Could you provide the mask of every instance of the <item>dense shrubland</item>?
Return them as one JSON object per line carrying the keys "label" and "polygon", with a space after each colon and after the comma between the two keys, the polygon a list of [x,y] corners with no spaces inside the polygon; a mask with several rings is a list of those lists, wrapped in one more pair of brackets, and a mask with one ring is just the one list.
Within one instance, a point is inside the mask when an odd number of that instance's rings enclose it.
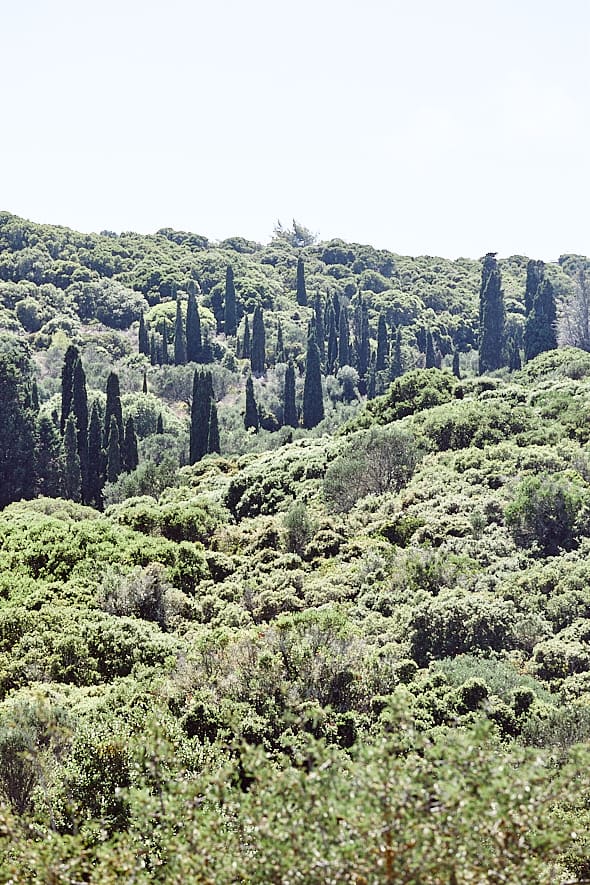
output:
{"label": "dense shrubland", "polygon": [[[533,356],[546,290],[530,289],[539,267],[518,256],[501,262],[508,340],[525,363],[477,376],[479,263],[405,257],[337,240],[317,244],[302,226],[278,230],[266,247],[237,237],[214,245],[201,236],[165,229],[154,235],[86,235],[0,214],[0,399],[0,470],[0,882],[262,882],[553,883],[590,876],[587,742],[590,738],[590,461],[587,445],[590,359],[584,349],[552,347]],[[545,271],[557,297],[563,329],[568,299],[580,298],[586,261],[569,255]],[[266,339],[262,372],[248,355],[256,310],[263,312]],[[198,302],[202,350],[195,361],[180,352],[191,343],[188,313],[190,298]],[[350,312],[330,344],[329,328],[336,308]],[[324,416],[310,423],[309,403],[321,393]],[[141,351],[141,321],[160,353]],[[319,371],[310,398],[310,364]]]}

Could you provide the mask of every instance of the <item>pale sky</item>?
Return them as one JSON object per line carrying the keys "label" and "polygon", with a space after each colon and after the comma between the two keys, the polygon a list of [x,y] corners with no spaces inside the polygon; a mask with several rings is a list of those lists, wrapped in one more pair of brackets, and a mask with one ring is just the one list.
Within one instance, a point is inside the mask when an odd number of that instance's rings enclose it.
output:
{"label": "pale sky", "polygon": [[278,218],[287,226],[293,217],[327,239],[334,237],[371,244],[404,254],[478,257],[489,251],[554,259],[564,252],[590,253],[590,175],[590,2],[586,0],[343,0],[160,0],[0,0],[2,47],[0,169],[0,208],[40,222],[62,224],[86,231],[153,231],[165,226],[197,232],[216,240],[237,234],[266,243]]}

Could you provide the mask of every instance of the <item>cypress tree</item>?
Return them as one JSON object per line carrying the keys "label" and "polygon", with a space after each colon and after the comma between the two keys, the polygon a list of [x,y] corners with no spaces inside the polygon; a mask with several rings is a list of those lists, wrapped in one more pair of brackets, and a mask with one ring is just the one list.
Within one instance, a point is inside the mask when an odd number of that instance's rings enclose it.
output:
{"label": "cypress tree", "polygon": [[193,381],[193,390],[191,412],[189,464],[193,464],[200,460],[208,452],[209,436],[209,428],[213,398],[211,373],[195,370]]}
{"label": "cypress tree", "polygon": [[305,377],[303,392],[303,411],[302,418],[303,426],[308,429],[315,427],[324,417],[323,396],[321,378],[321,369],[319,351],[314,333],[308,337],[307,347]]}
{"label": "cypress tree", "polygon": [[122,454],[123,467],[126,472],[131,472],[137,467],[139,462],[137,437],[135,431],[133,419],[129,417],[126,422],[124,440]]}
{"label": "cypress tree", "polygon": [[294,365],[290,359],[285,372],[284,386],[283,409],[283,423],[285,426],[298,427],[298,418],[296,404],[296,395],[295,372]]}
{"label": "cypress tree", "polygon": [[200,317],[197,304],[194,285],[189,294],[188,301],[186,323],[186,351],[187,361],[197,363],[201,361],[202,353],[202,337]]}
{"label": "cypress tree", "polygon": [[251,353],[251,337],[250,332],[248,315],[245,316],[244,329],[243,341],[242,350],[242,357],[245,359],[250,359]]}
{"label": "cypress tree", "polygon": [[340,322],[340,312],[341,308],[340,301],[338,296],[335,292],[332,297],[332,306],[334,311],[335,321],[336,328],[339,328]]}
{"label": "cypress tree", "polygon": [[527,264],[527,271],[525,291],[525,313],[528,316],[532,309],[535,296],[540,285],[544,278],[544,262],[540,260],[530,260]]}
{"label": "cypress tree", "polygon": [[232,336],[236,334],[237,326],[236,297],[234,282],[233,268],[228,264],[226,271],[225,292],[224,325],[224,329],[226,336]]}
{"label": "cypress tree", "polygon": [[340,368],[346,365],[350,365],[350,354],[349,331],[348,319],[347,314],[347,310],[345,306],[341,306],[340,310],[339,331],[338,364]]}
{"label": "cypress tree", "polygon": [[425,366],[427,368],[436,368],[436,358],[432,333],[429,329],[426,334],[426,343]]}
{"label": "cypress tree", "polygon": [[39,398],[38,387],[36,379],[33,379],[31,390],[31,406],[34,412],[37,413],[39,412]]}
{"label": "cypress tree", "polygon": [[328,373],[332,374],[335,370],[336,364],[338,357],[338,341],[336,329],[336,322],[334,310],[331,306],[328,315],[328,336],[327,359],[327,363],[326,365]]}
{"label": "cypress tree", "polygon": [[482,272],[482,279],[480,293],[480,333],[479,356],[479,373],[482,374],[499,369],[505,364],[504,354],[505,344],[505,313],[503,293],[501,286],[501,273],[494,253],[489,253],[485,256]]}
{"label": "cypress tree", "polygon": [[121,448],[118,424],[115,415],[111,416],[108,438],[107,459],[106,477],[108,482],[113,483],[117,480],[123,470]]}
{"label": "cypress tree", "polygon": [[184,326],[180,299],[177,297],[176,306],[175,328],[174,343],[174,364],[178,366],[186,364],[186,346]]}
{"label": "cypress tree", "polygon": [[307,297],[305,281],[304,264],[302,257],[299,255],[297,263],[297,273],[296,296],[297,303],[301,306],[307,306]]}
{"label": "cypress tree", "polygon": [[453,374],[457,379],[461,379],[460,366],[460,355],[458,349],[455,349],[453,354],[452,369]]}
{"label": "cypress tree", "polygon": [[138,349],[139,353],[148,356],[150,355],[150,343],[147,325],[145,321],[143,313],[140,316],[138,338]]}
{"label": "cypress tree", "polygon": [[266,364],[265,339],[265,328],[262,308],[258,305],[255,310],[253,319],[252,336],[250,359],[252,372],[256,375],[264,375]]}
{"label": "cypress tree", "polygon": [[150,362],[152,366],[156,366],[158,361],[157,356],[157,350],[155,338],[153,332],[150,336]]}
{"label": "cypress tree", "polygon": [[161,359],[160,361],[162,365],[169,365],[168,342],[168,336],[167,325],[166,320],[163,320],[162,326],[161,339]]}
{"label": "cypress tree", "polygon": [[101,493],[103,484],[102,469],[103,456],[102,447],[101,420],[98,405],[95,401],[91,410],[88,434],[88,470],[87,493],[87,503],[94,502],[98,507],[102,507],[102,497]]}
{"label": "cypress tree", "polygon": [[220,439],[217,408],[214,399],[211,403],[209,423],[208,434],[208,441],[207,452],[220,454]]}
{"label": "cypress tree", "polygon": [[367,389],[367,399],[370,400],[374,399],[376,395],[376,364],[373,364],[370,369],[368,378]]}
{"label": "cypress tree", "polygon": [[275,353],[275,363],[281,363],[285,362],[285,358],[283,338],[282,327],[279,319],[277,329],[277,337]]}
{"label": "cypress tree", "polygon": [[34,466],[35,446],[35,416],[31,409],[27,407],[27,401],[30,397],[30,363],[23,346],[9,335],[4,335],[0,351],[0,508],[13,501],[33,496],[35,488]]}
{"label": "cypress tree", "polygon": [[259,417],[257,405],[254,393],[253,380],[251,375],[249,375],[246,384],[246,399],[244,421],[245,430],[252,428],[257,432],[259,428]]}
{"label": "cypress tree", "polygon": [[77,429],[74,415],[70,414],[66,421],[63,441],[64,445],[65,466],[64,473],[64,497],[72,501],[80,502],[81,498],[81,492],[82,480],[80,468],[80,459],[78,454],[77,435]]}
{"label": "cypress tree", "polygon": [[142,391],[143,395],[148,393],[147,374],[146,370],[144,370],[143,375]]}
{"label": "cypress tree", "polygon": [[35,462],[36,492],[39,496],[59,497],[63,489],[65,476],[64,471],[64,455],[62,441],[59,431],[50,418],[46,416],[42,416],[37,421],[36,445],[35,449],[36,457]]}
{"label": "cypress tree", "polygon": [[378,321],[377,338],[377,349],[375,370],[378,372],[385,370],[387,368],[387,364],[389,345],[387,326],[386,320],[384,314],[380,312]]}
{"label": "cypress tree", "polygon": [[548,279],[543,279],[539,285],[534,296],[531,308],[526,320],[524,332],[524,340],[525,360],[529,361],[541,353],[557,347],[556,325],[557,321],[555,301],[553,286]]}
{"label": "cypress tree", "polygon": [[87,504],[88,476],[88,406],[85,375],[81,359],[78,359],[74,367],[71,411],[75,417],[77,428],[77,441],[82,481],[82,500]]}
{"label": "cypress tree", "polygon": [[402,342],[401,341],[401,329],[398,328],[395,335],[391,360],[390,371],[390,379],[394,380],[403,374]]}
{"label": "cypress tree", "polygon": [[316,333],[316,338],[322,363],[324,363],[326,358],[326,352],[325,343],[326,333],[324,319],[324,313],[322,300],[319,292],[316,292],[314,299],[314,306]]}
{"label": "cypress tree", "polygon": [[356,311],[357,319],[356,325],[357,329],[356,341],[355,342],[357,368],[361,379],[365,378],[368,369],[370,353],[369,332],[368,313],[366,305],[360,296]]}
{"label": "cypress tree", "polygon": [[522,367],[520,352],[517,340],[513,337],[508,345],[509,361],[509,367],[510,371],[519,371]]}
{"label": "cypress tree", "polygon": [[104,419],[104,448],[108,449],[109,436],[111,425],[111,419],[114,417],[116,421],[118,432],[118,439],[123,440],[124,432],[120,392],[119,380],[116,373],[110,372],[107,380],[106,395],[106,403]]}
{"label": "cypress tree", "polygon": [[61,407],[60,430],[63,436],[67,419],[70,413],[73,389],[73,377],[74,367],[79,357],[79,350],[73,345],[69,345],[65,354],[64,363],[61,373]]}
{"label": "cypress tree", "polygon": [[163,434],[164,432],[163,419],[161,411],[158,415],[157,421],[156,432],[158,434]]}

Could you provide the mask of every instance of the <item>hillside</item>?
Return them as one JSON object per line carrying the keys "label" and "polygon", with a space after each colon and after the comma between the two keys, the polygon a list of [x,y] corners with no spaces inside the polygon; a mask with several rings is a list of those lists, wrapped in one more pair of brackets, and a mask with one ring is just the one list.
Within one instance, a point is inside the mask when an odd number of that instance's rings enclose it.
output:
{"label": "hillside", "polygon": [[[342,241],[317,243],[297,224],[264,246],[237,237],[214,245],[201,236],[165,229],[150,237],[128,234],[83,235],[61,228],[33,224],[3,213],[0,217],[0,368],[2,500],[0,515],[0,882],[405,883],[582,882],[590,877],[588,742],[590,738],[590,429],[590,353],[572,346],[550,349],[516,369],[476,375],[481,263],[401,256]],[[500,261],[508,334],[520,350],[526,315],[527,257]],[[218,414],[219,445],[194,459],[196,376],[212,375],[207,408]],[[564,319],[587,259],[566,256],[546,268]],[[310,338],[318,345],[324,418],[306,427],[305,390],[310,374]],[[184,360],[175,340],[194,297],[202,331],[199,361]],[[263,310],[266,339],[262,372],[243,351],[246,317],[252,330],[256,308]],[[317,331],[336,304],[341,314],[337,357],[330,371],[328,330]],[[92,413],[101,424],[96,459],[104,475],[96,495],[90,494]],[[121,444],[116,476],[113,438],[126,437],[129,418],[137,440],[137,466]],[[228,329],[228,265],[235,281],[236,335]],[[285,378],[294,369],[295,417],[288,423]],[[247,429],[246,384],[253,377],[254,424]],[[151,353],[140,352],[140,319],[154,339]],[[87,416],[89,437],[80,449],[80,419]],[[69,413],[63,424],[66,379],[71,378]],[[436,364],[426,369],[429,336]],[[348,331],[350,362],[341,362]]]}

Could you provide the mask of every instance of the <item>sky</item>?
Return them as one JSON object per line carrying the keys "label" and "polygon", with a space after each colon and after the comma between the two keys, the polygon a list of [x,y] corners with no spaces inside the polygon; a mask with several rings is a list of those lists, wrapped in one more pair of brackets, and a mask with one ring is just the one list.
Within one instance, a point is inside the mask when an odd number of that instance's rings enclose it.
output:
{"label": "sky", "polygon": [[582,0],[366,0],[160,0],[3,0],[0,4],[2,47],[0,158],[0,208],[39,222],[67,225],[83,231],[152,232],[163,227],[194,231],[215,240],[237,235],[267,243],[278,219],[286,226],[295,218],[320,236],[370,244],[402,254],[478,257],[490,251],[554,260],[564,252],[590,253],[590,174],[590,2]]}

